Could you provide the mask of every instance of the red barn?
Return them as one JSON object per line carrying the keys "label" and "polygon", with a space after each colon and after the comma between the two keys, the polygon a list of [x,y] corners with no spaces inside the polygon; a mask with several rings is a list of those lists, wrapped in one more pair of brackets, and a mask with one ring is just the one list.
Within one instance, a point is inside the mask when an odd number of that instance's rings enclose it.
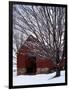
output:
{"label": "red barn", "polygon": [[55,66],[54,62],[49,58],[45,58],[44,56],[44,52],[41,46],[40,47],[40,43],[37,39],[30,35],[26,41],[25,42],[23,46],[18,50],[17,55],[17,75],[28,74],[33,74],[44,73],[48,73],[51,69],[52,71]]}

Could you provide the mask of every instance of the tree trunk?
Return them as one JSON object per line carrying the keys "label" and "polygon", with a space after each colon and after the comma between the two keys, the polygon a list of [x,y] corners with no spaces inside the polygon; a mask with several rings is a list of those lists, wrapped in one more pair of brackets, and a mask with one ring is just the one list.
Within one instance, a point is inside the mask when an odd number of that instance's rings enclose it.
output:
{"label": "tree trunk", "polygon": [[59,77],[60,75],[60,67],[59,62],[60,64],[59,53],[59,48],[57,48],[56,59],[56,76],[54,77]]}
{"label": "tree trunk", "polygon": [[56,71],[56,76],[54,77],[59,77],[60,75],[60,70],[59,66],[57,66]]}

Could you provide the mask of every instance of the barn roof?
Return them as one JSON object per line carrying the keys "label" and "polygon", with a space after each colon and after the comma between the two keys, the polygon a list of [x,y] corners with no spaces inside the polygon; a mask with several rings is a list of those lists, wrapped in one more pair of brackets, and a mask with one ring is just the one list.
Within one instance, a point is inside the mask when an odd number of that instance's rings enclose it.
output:
{"label": "barn roof", "polygon": [[41,56],[46,57],[45,52],[41,46],[40,43],[39,39],[38,41],[37,38],[33,37],[35,36],[30,35],[26,40],[20,49],[20,50],[26,48],[30,49],[29,50],[29,54],[28,52],[29,55]]}
{"label": "barn roof", "polygon": [[32,42],[38,41],[39,42],[34,36],[30,35],[27,39],[26,41],[34,41]]}

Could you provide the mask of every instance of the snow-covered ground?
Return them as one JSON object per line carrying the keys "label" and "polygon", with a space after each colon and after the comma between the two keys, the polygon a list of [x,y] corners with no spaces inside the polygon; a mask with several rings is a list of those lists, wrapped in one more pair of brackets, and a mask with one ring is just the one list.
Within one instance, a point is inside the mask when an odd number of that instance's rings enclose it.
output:
{"label": "snow-covered ground", "polygon": [[24,85],[31,85],[42,84],[46,84],[59,83],[64,83],[65,81],[65,71],[61,71],[61,76],[60,77],[52,78],[54,77],[56,73],[55,72],[50,74],[44,74],[30,75],[24,75],[16,76],[16,73],[14,73],[13,78],[13,86]]}

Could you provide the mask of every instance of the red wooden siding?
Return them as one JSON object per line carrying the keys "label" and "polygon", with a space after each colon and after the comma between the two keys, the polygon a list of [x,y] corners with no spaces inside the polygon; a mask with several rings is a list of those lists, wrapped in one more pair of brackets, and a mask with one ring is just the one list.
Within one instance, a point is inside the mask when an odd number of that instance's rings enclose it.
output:
{"label": "red wooden siding", "polygon": [[21,54],[18,54],[17,57],[17,68],[21,68],[26,67],[25,60],[26,60],[26,56]]}
{"label": "red wooden siding", "polygon": [[20,50],[19,51],[17,54],[17,68],[25,68],[26,67],[27,59],[27,54],[28,50],[29,49],[25,48]]}
{"label": "red wooden siding", "polygon": [[38,59],[40,60],[36,60],[36,64],[38,65],[35,65],[39,68],[46,68],[46,67],[51,69],[56,65],[51,61],[53,60],[43,59]]}

